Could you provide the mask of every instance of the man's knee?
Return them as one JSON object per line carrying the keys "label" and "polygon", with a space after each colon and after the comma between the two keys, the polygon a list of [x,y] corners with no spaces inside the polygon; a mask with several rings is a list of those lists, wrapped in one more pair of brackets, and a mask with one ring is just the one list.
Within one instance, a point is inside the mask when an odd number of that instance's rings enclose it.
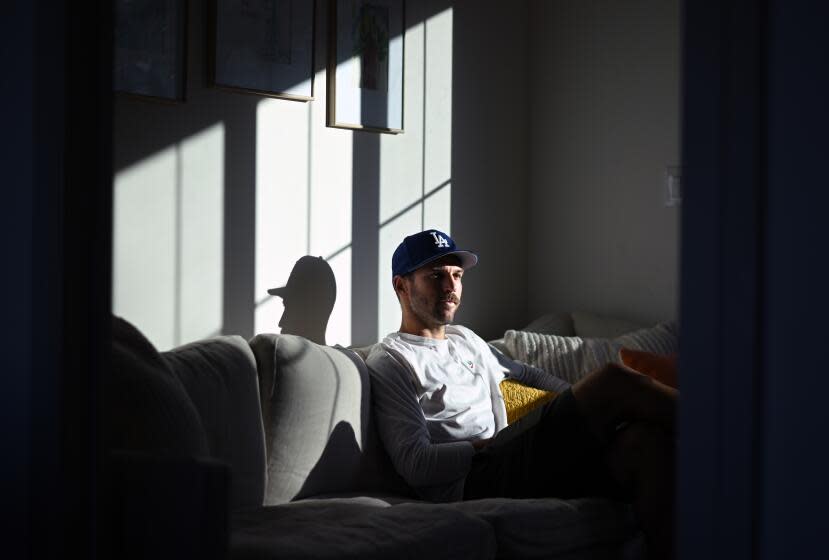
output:
{"label": "man's knee", "polygon": [[653,378],[625,366],[611,362],[604,366],[596,372],[602,379],[602,382],[622,390],[626,388],[636,388],[644,386],[653,386],[656,382]]}
{"label": "man's knee", "polygon": [[583,403],[587,406],[599,406],[609,411],[622,409],[627,401],[626,396],[631,394],[637,388],[652,382],[649,377],[614,363],[608,363],[599,369],[592,372],[576,383],[572,389],[578,401]]}
{"label": "man's knee", "polygon": [[573,391],[577,399],[604,402],[611,407],[615,404],[622,408],[629,404],[643,405],[655,398],[673,400],[678,399],[678,391],[672,388],[659,383],[649,376],[615,363],[608,363],[599,369],[587,375],[573,386]]}
{"label": "man's knee", "polygon": [[652,378],[615,363],[611,362],[592,372],[587,375],[574,385],[574,389],[582,389],[583,393],[586,388],[591,393],[603,395],[617,395],[626,391],[638,385],[644,385],[652,382]]}

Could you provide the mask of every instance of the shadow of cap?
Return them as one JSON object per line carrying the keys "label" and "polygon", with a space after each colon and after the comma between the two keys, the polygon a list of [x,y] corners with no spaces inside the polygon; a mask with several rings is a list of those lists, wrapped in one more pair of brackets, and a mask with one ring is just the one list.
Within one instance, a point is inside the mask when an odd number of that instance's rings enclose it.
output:
{"label": "shadow of cap", "polygon": [[332,301],[336,299],[336,281],[330,265],[321,257],[306,255],[297,260],[292,270],[285,286],[274,288],[267,290],[269,294],[285,298],[291,297],[324,298]]}

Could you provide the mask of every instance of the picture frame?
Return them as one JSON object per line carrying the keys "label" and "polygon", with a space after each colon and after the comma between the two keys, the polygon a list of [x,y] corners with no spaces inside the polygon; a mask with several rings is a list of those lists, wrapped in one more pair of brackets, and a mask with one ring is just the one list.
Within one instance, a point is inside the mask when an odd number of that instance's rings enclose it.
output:
{"label": "picture frame", "polygon": [[140,97],[168,102],[184,102],[186,97],[187,25],[187,0],[114,0],[114,20],[113,87],[114,91]]}
{"label": "picture frame", "polygon": [[329,0],[329,45],[327,75],[327,126],[331,127],[397,134],[403,132],[405,27],[405,0]]}
{"label": "picture frame", "polygon": [[210,33],[210,82],[214,87],[297,101],[309,101],[314,99],[314,34],[316,10],[314,0],[213,0],[211,4]]}

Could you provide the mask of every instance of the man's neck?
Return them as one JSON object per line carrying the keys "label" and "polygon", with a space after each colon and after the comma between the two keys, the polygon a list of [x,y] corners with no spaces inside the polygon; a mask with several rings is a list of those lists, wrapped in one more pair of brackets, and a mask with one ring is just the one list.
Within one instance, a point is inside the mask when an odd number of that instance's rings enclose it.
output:
{"label": "man's neck", "polygon": [[417,325],[407,324],[406,321],[402,321],[399,332],[402,333],[414,335],[426,338],[439,339],[445,339],[445,325],[440,325],[433,327],[429,327],[422,325]]}

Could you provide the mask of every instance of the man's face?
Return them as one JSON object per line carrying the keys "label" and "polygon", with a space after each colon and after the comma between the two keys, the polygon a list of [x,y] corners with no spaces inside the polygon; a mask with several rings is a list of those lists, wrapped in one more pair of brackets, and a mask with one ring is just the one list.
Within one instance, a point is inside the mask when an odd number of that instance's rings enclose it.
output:
{"label": "man's face", "polygon": [[462,278],[464,271],[459,265],[461,261],[451,254],[421,267],[406,277],[400,279],[403,283],[402,289],[398,291],[402,301],[404,297],[403,313],[411,313],[424,327],[433,328],[451,323],[460,304],[462,292]]}

